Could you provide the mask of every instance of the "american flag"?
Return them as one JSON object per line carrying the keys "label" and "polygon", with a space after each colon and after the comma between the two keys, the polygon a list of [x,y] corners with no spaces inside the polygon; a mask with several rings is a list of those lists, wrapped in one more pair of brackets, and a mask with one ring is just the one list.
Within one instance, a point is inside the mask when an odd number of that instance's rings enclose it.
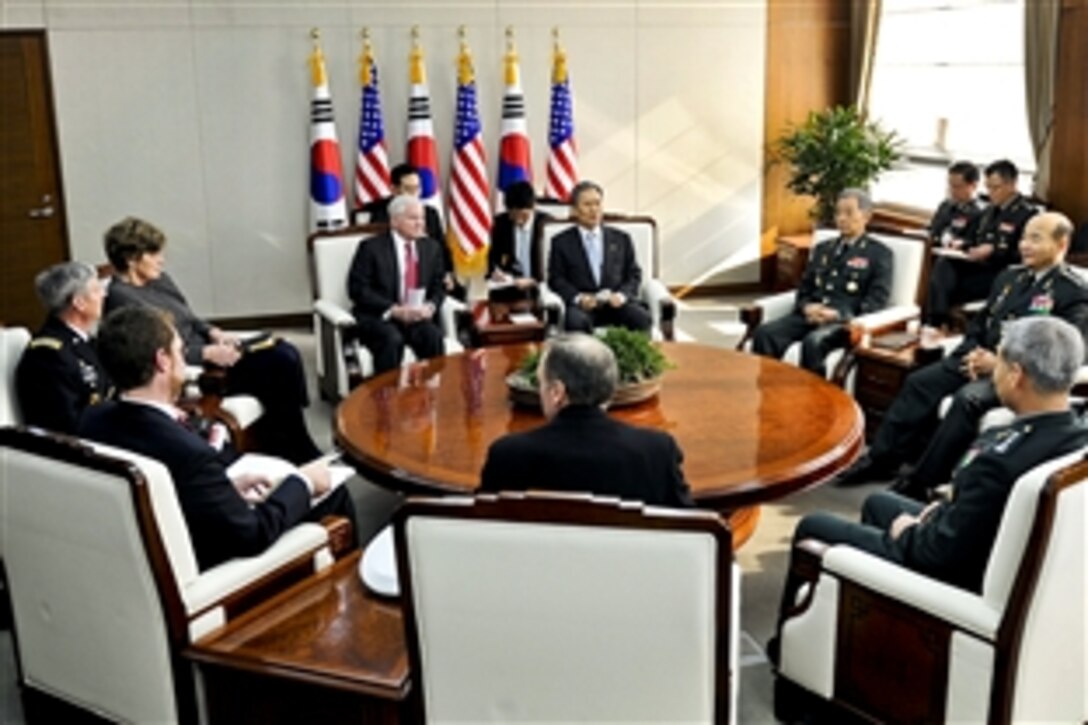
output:
{"label": "american flag", "polygon": [[491,216],[485,153],[482,140],[482,128],[477,107],[476,87],[473,66],[467,46],[463,45],[458,60],[457,114],[455,123],[454,144],[450,182],[450,225],[448,240],[459,270],[470,274],[483,264],[488,244]]}
{"label": "american flag", "polygon": [[549,130],[549,155],[547,161],[546,195],[567,202],[571,190],[578,180],[576,149],[574,136],[573,103],[565,53],[557,42],[554,49]]}
{"label": "american flag", "polygon": [[355,207],[360,208],[369,203],[391,195],[390,173],[386,150],[378,81],[378,73],[370,42],[366,41],[360,61],[360,78],[362,89],[359,130],[354,185]]}

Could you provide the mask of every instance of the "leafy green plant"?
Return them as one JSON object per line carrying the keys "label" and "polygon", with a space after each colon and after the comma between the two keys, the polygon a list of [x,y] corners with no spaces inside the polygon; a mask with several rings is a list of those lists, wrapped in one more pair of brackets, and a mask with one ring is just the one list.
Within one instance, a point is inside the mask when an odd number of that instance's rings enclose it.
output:
{"label": "leafy green plant", "polygon": [[835,203],[840,192],[849,187],[868,187],[884,171],[890,169],[901,154],[902,141],[894,131],[885,131],[875,122],[864,119],[854,107],[834,107],[821,112],[811,112],[803,124],[789,129],[774,145],[775,161],[785,161],[792,166],[792,174],[787,186],[794,194],[816,196],[816,204],[811,214],[817,221],[827,224],[833,223]]}
{"label": "leafy green plant", "polygon": [[[647,334],[618,327],[609,327],[597,332],[598,336],[613,352],[617,361],[620,384],[631,384],[657,377],[673,365],[653,342]],[[519,372],[534,388],[538,382],[536,374],[540,353],[538,349],[529,354],[522,363]]]}

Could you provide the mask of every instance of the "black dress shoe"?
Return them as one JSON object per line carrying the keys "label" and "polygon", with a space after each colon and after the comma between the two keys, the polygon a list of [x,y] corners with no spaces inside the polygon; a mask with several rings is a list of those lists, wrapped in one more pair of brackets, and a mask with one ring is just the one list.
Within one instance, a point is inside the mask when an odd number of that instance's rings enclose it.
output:
{"label": "black dress shoe", "polygon": [[865,454],[845,471],[834,478],[832,484],[839,487],[849,487],[858,486],[878,480],[889,478],[893,473],[891,465],[880,461]]}
{"label": "black dress shoe", "polygon": [[929,498],[929,490],[923,485],[918,483],[908,474],[901,474],[893,482],[889,490],[902,496],[924,503],[928,502]]}

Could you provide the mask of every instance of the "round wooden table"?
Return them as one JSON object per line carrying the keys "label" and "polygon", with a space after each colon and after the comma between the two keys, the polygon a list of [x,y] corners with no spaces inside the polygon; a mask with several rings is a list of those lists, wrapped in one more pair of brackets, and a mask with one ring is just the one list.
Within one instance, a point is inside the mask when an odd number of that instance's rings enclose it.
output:
{"label": "round wooden table", "polygon": [[[660,395],[644,403],[610,411],[613,416],[632,424],[665,430],[675,437],[684,454],[683,470],[697,504],[729,514],[737,547],[751,534],[758,520],[758,504],[779,497],[840,472],[856,458],[863,444],[864,421],[857,404],[843,390],[804,370],[763,357],[688,343],[662,343],[663,351],[675,367],[665,372]],[[527,344],[473,350],[384,373],[361,384],[339,405],[334,434],[346,457],[364,476],[384,486],[410,493],[469,493],[476,489],[490,443],[508,433],[534,428],[546,422],[540,412],[509,403],[505,380],[532,347]]]}

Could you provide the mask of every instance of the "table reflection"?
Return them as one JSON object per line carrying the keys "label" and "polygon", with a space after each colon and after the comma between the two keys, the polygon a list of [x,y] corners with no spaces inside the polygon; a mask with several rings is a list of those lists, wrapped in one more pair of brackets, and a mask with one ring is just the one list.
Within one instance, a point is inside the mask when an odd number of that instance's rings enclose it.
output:
{"label": "table reflection", "polygon": [[[772,498],[841,470],[861,450],[862,414],[848,395],[809,372],[770,359],[693,344],[664,343],[662,348],[675,367],[665,372],[661,393],[642,404],[610,410],[610,414],[631,424],[669,431],[684,451],[684,470],[696,500],[713,506],[746,505]],[[361,384],[338,408],[336,426],[338,442],[365,474],[388,486],[407,490],[468,491],[475,489],[490,443],[503,435],[536,427],[546,422],[539,411],[511,404],[504,379],[518,368],[534,346],[516,345],[473,350],[391,371]]]}

